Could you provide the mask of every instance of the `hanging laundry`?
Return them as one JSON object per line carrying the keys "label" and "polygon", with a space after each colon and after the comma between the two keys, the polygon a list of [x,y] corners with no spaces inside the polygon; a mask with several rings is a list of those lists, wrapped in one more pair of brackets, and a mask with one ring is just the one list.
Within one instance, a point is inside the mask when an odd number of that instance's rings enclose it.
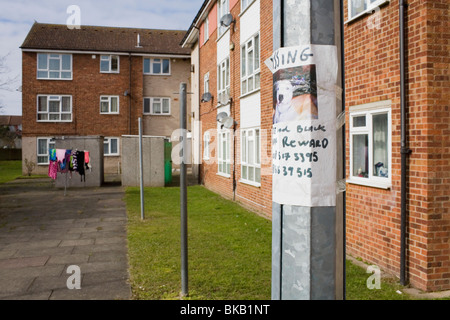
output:
{"label": "hanging laundry", "polygon": [[56,149],[50,149],[49,152],[49,160],[51,161],[55,161],[57,160],[56,155]]}
{"label": "hanging laundry", "polygon": [[52,178],[54,180],[56,180],[57,176],[58,168],[58,163],[55,161],[50,160],[49,165],[48,172],[48,176]]}
{"label": "hanging laundry", "polygon": [[72,162],[72,169],[73,171],[77,171],[78,170],[77,157],[77,151],[75,150],[73,150],[71,154]]}
{"label": "hanging laundry", "polygon": [[85,162],[85,155],[84,151],[78,151],[76,152],[77,164],[77,170],[81,177],[81,181],[83,181],[83,177],[85,182],[85,170],[84,166]]}

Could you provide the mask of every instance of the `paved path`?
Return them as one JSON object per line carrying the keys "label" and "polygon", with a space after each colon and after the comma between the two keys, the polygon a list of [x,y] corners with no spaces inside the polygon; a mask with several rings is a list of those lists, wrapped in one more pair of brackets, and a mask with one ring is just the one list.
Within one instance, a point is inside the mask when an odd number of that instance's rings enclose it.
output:
{"label": "paved path", "polygon": [[[65,197],[63,189],[54,188],[51,179],[15,180],[0,186],[0,299],[76,300],[85,299],[130,299],[131,291],[129,283],[126,230],[126,213],[125,204],[122,200],[124,193],[121,186],[107,186],[99,188],[90,188],[68,189]],[[81,289],[68,289],[67,283],[69,278],[73,279],[77,273],[67,272],[70,265],[78,266],[81,274]]]}

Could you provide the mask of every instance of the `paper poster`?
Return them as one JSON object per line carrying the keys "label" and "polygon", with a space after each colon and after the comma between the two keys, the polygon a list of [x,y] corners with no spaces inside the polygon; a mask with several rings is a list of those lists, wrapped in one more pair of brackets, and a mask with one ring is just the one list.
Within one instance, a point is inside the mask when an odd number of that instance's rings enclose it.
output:
{"label": "paper poster", "polygon": [[311,45],[280,48],[265,62],[273,74],[273,113],[272,146],[273,202],[283,204],[314,207],[321,206],[336,206],[336,95],[335,90],[338,68],[337,51],[335,46]]}

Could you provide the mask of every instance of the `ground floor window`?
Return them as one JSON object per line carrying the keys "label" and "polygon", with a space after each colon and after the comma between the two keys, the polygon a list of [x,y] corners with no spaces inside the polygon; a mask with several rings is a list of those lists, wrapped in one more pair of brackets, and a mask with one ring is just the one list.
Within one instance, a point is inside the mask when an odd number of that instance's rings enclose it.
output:
{"label": "ground floor window", "polygon": [[105,137],[104,140],[104,156],[118,156],[119,154],[119,138],[111,137]]}
{"label": "ground floor window", "polygon": [[241,178],[243,182],[247,182],[254,183],[259,185],[261,180],[260,141],[260,128],[253,128],[251,129],[241,129]]}
{"label": "ground floor window", "polygon": [[37,164],[40,165],[48,165],[49,163],[49,150],[55,148],[55,140],[54,138],[46,137],[40,137],[38,138],[37,139]]}
{"label": "ground floor window", "polygon": [[218,132],[218,173],[221,174],[228,176],[230,175],[230,130],[222,130]]}
{"label": "ground floor window", "polygon": [[350,108],[350,178],[351,182],[374,185],[375,186],[386,187],[390,185],[391,181],[391,115],[390,102],[380,102],[357,106]]}

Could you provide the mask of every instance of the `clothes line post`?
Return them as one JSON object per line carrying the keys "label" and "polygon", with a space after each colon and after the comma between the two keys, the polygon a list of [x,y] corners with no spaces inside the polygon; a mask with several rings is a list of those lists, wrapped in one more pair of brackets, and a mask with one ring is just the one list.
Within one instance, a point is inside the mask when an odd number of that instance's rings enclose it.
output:
{"label": "clothes line post", "polygon": [[142,133],[142,119],[140,116],[138,120],[139,128],[139,156],[140,176],[140,197],[141,215],[141,219],[144,220],[145,219],[144,208],[144,195],[143,174],[143,162]]}
{"label": "clothes line post", "polygon": [[180,199],[181,221],[181,269],[182,291],[182,296],[188,296],[188,254],[187,221],[187,178],[186,171],[187,153],[186,151],[187,145],[186,141],[187,137],[186,127],[187,129],[187,121],[186,102],[187,100],[186,83],[180,83],[180,112],[181,146],[180,180]]}

